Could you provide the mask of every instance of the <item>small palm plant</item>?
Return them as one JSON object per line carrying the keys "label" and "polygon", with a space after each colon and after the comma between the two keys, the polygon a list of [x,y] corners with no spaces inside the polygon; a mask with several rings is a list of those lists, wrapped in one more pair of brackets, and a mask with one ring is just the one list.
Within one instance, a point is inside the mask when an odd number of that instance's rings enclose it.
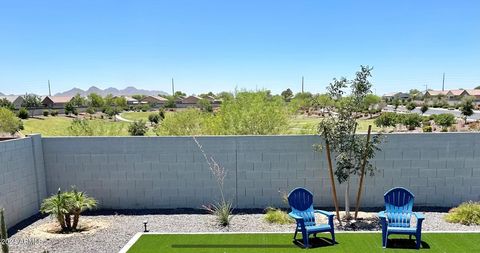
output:
{"label": "small palm plant", "polygon": [[[97,201],[93,198],[88,196],[83,192],[77,191],[75,187],[72,187],[72,191],[68,192],[62,192],[59,187],[57,194],[51,196],[43,201],[40,211],[45,214],[48,214],[55,218],[59,224],[63,232],[68,232],[77,230],[78,223],[80,215],[83,211],[92,209],[97,206]],[[71,217],[73,214],[73,224],[71,218]]]}
{"label": "small palm plant", "polygon": [[44,200],[42,203],[40,211],[45,214],[48,214],[55,218],[58,222],[62,229],[62,231],[66,231],[67,229],[66,223],[65,221],[65,217],[68,213],[68,198],[66,194],[62,193],[60,188],[59,187],[57,194],[50,197]]}
{"label": "small palm plant", "polygon": [[71,205],[69,209],[69,214],[73,215],[73,220],[72,229],[75,230],[77,229],[78,223],[80,216],[81,213],[87,210],[91,210],[97,206],[97,202],[94,198],[90,197],[83,192],[79,192],[76,188],[73,188],[72,192],[70,192],[71,204],[70,202]]}

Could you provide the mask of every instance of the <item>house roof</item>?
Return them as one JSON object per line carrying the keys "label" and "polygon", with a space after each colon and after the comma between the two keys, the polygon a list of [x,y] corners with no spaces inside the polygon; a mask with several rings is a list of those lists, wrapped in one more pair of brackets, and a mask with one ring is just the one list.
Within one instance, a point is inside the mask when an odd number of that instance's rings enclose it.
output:
{"label": "house roof", "polygon": [[446,93],[449,94],[450,94],[454,96],[458,96],[467,91],[463,89],[458,89],[456,90],[450,90]]}
{"label": "house roof", "polygon": [[138,102],[138,100],[134,98],[127,96],[125,96],[126,101],[129,102]]}
{"label": "house roof", "polygon": [[428,94],[433,96],[442,95],[446,95],[448,92],[448,90],[444,91],[440,90],[428,90],[427,92]]}
{"label": "house roof", "polygon": [[382,96],[386,97],[393,97],[401,92],[389,92],[391,93],[387,93]]}
{"label": "house roof", "polygon": [[182,98],[182,103],[185,102],[190,103],[192,101],[199,100],[203,99],[201,97],[192,95],[187,97],[183,99]]}
{"label": "house roof", "polygon": [[150,95],[152,96],[148,96],[142,99],[142,101],[146,99],[147,98],[152,98],[159,101],[168,101],[168,99],[164,98],[165,97]]}
{"label": "house roof", "polygon": [[0,99],[6,99],[10,102],[13,103],[15,101],[19,98],[23,100],[23,97],[21,96],[14,95],[11,95],[7,96],[0,96]]}
{"label": "house roof", "polygon": [[470,90],[466,90],[469,95],[472,96],[480,96],[480,89],[468,89]]}
{"label": "house roof", "polygon": [[47,96],[42,100],[42,104],[47,99],[51,100],[54,103],[67,103],[74,97],[68,96]]}

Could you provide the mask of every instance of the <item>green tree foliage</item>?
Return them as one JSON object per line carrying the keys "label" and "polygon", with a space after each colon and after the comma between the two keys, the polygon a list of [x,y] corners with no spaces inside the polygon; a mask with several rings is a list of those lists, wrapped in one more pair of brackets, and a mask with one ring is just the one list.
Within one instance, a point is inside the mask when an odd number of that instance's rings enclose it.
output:
{"label": "green tree foliage", "polygon": [[180,91],[176,91],[173,96],[176,98],[181,98],[186,97],[186,93]]}
{"label": "green tree foliage", "polygon": [[24,100],[22,104],[22,107],[24,107],[31,111],[31,115],[33,118],[33,113],[34,109],[41,106],[41,98],[38,96],[34,94],[27,94],[23,97],[24,99]]}
{"label": "green tree foliage", "polygon": [[21,119],[28,119],[29,115],[28,110],[26,108],[22,107],[21,107],[18,112],[18,117]]}
{"label": "green tree foliage", "polygon": [[173,114],[169,114],[155,130],[157,135],[179,136],[194,135],[199,135],[212,134],[212,132],[208,131],[212,129],[207,126],[210,124],[210,117],[214,117],[193,108],[190,108],[183,111],[179,111]]}
{"label": "green tree foliage", "polygon": [[88,95],[87,100],[87,105],[91,107],[95,108],[95,110],[99,110],[98,109],[103,107],[105,103],[104,99],[99,95],[95,93],[92,93]]}
{"label": "green tree foliage", "polygon": [[73,102],[71,101],[70,101],[66,103],[64,107],[65,114],[68,115],[73,114],[77,115],[78,113],[77,109]]}
{"label": "green tree foliage", "polygon": [[363,110],[370,110],[374,107],[378,105],[381,102],[382,98],[374,94],[367,94],[363,102]]}
{"label": "green tree foliage", "polygon": [[86,105],[86,102],[85,98],[81,97],[80,94],[77,93],[70,101],[74,107],[81,107],[85,105]]}
{"label": "green tree foliage", "polygon": [[50,113],[49,110],[43,110],[43,116],[47,117]]}
{"label": "green tree foliage", "polygon": [[108,125],[101,121],[94,120],[80,119],[74,119],[68,128],[68,132],[70,136],[120,136],[124,128],[124,124],[108,124]]}
{"label": "green tree foliage", "polygon": [[162,108],[159,109],[159,113],[160,121],[161,121],[165,119],[165,110]]}
{"label": "green tree foliage", "polygon": [[303,110],[307,110],[313,106],[314,106],[315,103],[320,101],[315,101],[314,98],[313,94],[309,92],[304,92],[302,93],[297,93],[293,98],[291,101],[290,106],[296,110],[300,109]]}
{"label": "green tree foliage", "polygon": [[222,92],[221,92],[216,95],[216,98],[221,100],[224,101],[234,99],[234,95],[230,92],[224,92],[226,91]]}
{"label": "green tree foliage", "polygon": [[132,99],[133,98],[139,101],[146,97],[145,95],[140,94],[138,95],[132,95]]}
{"label": "green tree foliage", "polygon": [[293,94],[292,89],[288,88],[287,89],[281,92],[281,95],[285,102],[290,102],[291,98],[292,100]]}
{"label": "green tree foliage", "polygon": [[137,121],[135,121],[130,124],[128,128],[128,132],[133,136],[144,136],[148,130],[148,128],[146,125],[145,121],[141,120]]}
{"label": "green tree foliage", "polygon": [[394,98],[392,102],[392,103],[394,107],[395,112],[401,104],[401,103],[400,99],[396,98]]}
{"label": "green tree foliage", "polygon": [[152,114],[149,114],[148,118],[149,122],[153,125],[153,124],[157,124],[159,123],[161,119],[160,114],[154,113],[150,113]]}
{"label": "green tree foliage", "polygon": [[211,101],[207,99],[203,98],[198,101],[198,105],[201,110],[205,112],[213,112],[213,109]]}
{"label": "green tree foliage", "polygon": [[176,108],[176,98],[173,96],[169,96],[168,95],[167,100],[164,105],[165,108]]}
{"label": "green tree foliage", "polygon": [[13,111],[15,109],[13,105],[10,101],[5,98],[1,98],[3,99],[0,99],[0,107],[6,108]]}
{"label": "green tree foliage", "polygon": [[461,107],[459,107],[462,114],[463,116],[464,114],[465,123],[467,123],[467,117],[473,115],[474,111],[474,102],[475,98],[470,96],[466,96],[468,97],[464,97],[459,105]]}
{"label": "green tree foliage", "polygon": [[214,118],[213,124],[217,134],[224,135],[262,135],[279,134],[288,127],[289,112],[285,106],[282,98],[278,96],[272,97],[268,91],[249,92],[244,91],[236,94],[235,99],[224,101],[221,106],[219,111]]}
{"label": "green tree foliage", "polygon": [[448,127],[452,126],[456,121],[455,118],[456,117],[452,114],[447,113],[443,114],[439,114],[434,116],[434,123],[442,127],[442,131],[447,131]]}
{"label": "green tree foliage", "polygon": [[21,120],[10,110],[6,108],[2,107],[0,107],[0,133],[8,133],[12,135],[23,129],[23,124]]}
{"label": "green tree foliage", "polygon": [[[364,102],[365,97],[371,92],[371,84],[368,79],[371,75],[372,68],[365,66],[361,66],[361,70],[357,72],[354,80],[348,81],[346,78],[334,79],[327,88],[329,95],[337,103],[336,108],[337,115],[328,117],[321,121],[318,127],[320,135],[330,144],[331,150],[335,155],[335,159],[336,163],[335,172],[338,182],[342,183],[346,182],[345,207],[347,217],[350,217],[349,210],[350,206],[349,201],[349,180],[351,175],[360,173],[363,158],[366,156],[365,171],[373,175],[375,168],[370,161],[374,157],[379,145],[381,141],[381,134],[374,135],[368,145],[367,145],[365,136],[356,135],[356,117],[355,113]],[[343,96],[344,90],[349,84],[351,88],[351,96],[345,99]],[[321,149],[323,145],[316,145],[317,149]]]}
{"label": "green tree foliage", "polygon": [[94,198],[90,197],[83,192],[80,192],[73,188],[72,191],[67,192],[63,192],[59,189],[57,193],[48,198],[43,200],[40,210],[42,213],[50,215],[56,219],[63,231],[68,232],[77,230],[79,220],[82,212],[95,208],[97,206],[97,202]]}
{"label": "green tree foliage", "polygon": [[406,109],[410,111],[414,110],[416,108],[416,104],[414,102],[410,102],[406,105]]}
{"label": "green tree foliage", "polygon": [[393,112],[384,112],[374,120],[375,125],[378,127],[383,127],[381,128],[390,127],[395,127],[397,123],[397,114]]}
{"label": "green tree foliage", "polygon": [[427,103],[423,103],[420,109],[422,113],[422,115],[427,111],[428,111],[429,108]]}
{"label": "green tree foliage", "polygon": [[401,117],[401,123],[407,127],[409,131],[410,130],[414,130],[416,127],[420,127],[421,126],[422,118],[421,116],[415,113],[408,113],[410,114],[406,114]]}

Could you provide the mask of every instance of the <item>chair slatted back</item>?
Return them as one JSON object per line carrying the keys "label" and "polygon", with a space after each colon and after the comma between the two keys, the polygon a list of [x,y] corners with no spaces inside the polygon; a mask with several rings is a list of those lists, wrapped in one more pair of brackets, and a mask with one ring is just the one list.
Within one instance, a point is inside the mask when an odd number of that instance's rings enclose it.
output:
{"label": "chair slatted back", "polygon": [[411,192],[406,189],[402,187],[398,187],[390,190],[384,195],[385,205],[387,218],[388,222],[388,226],[393,227],[410,227],[410,222],[412,214],[412,210],[414,202],[414,196]]}
{"label": "chair slatted back", "polygon": [[288,197],[288,201],[293,213],[299,216],[304,218],[305,226],[315,226],[315,219],[313,205],[313,194],[309,191],[303,188],[296,188],[289,193]]}

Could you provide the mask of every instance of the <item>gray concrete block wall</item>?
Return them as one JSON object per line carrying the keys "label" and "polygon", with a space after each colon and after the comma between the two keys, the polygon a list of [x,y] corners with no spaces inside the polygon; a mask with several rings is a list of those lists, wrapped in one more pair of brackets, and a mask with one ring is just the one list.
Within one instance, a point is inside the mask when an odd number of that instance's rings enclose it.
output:
{"label": "gray concrete block wall", "polygon": [[[199,208],[204,204],[218,198],[217,188],[203,157],[190,137],[129,137],[107,138],[43,138],[47,177],[46,181],[49,194],[54,193],[58,187],[67,188],[71,185],[75,185],[101,200],[103,208],[173,208],[182,207]],[[362,201],[363,206],[376,207],[383,205],[383,193],[394,186],[403,186],[412,190],[416,196],[416,204],[420,206],[453,206],[467,200],[480,200],[480,134],[473,133],[388,134],[380,152],[373,161],[377,169],[374,177],[366,177]],[[322,141],[318,136],[230,136],[198,137],[207,153],[213,155],[228,171],[225,185],[227,197],[233,200],[238,208],[264,208],[269,205],[284,206],[280,192],[287,192],[296,187],[308,187],[315,195],[315,203],[319,206],[332,206],[331,189],[325,154],[313,151],[313,145]],[[350,198],[354,200],[359,181],[357,176],[352,176]],[[344,206],[345,184],[337,185],[337,192],[340,205]]]}
{"label": "gray concrete block wall", "polygon": [[34,136],[16,140],[0,141],[0,207],[5,208],[5,217],[8,228],[27,218],[39,212],[39,197],[44,197],[46,192],[45,176],[43,172],[43,154],[40,136],[36,135]]}

